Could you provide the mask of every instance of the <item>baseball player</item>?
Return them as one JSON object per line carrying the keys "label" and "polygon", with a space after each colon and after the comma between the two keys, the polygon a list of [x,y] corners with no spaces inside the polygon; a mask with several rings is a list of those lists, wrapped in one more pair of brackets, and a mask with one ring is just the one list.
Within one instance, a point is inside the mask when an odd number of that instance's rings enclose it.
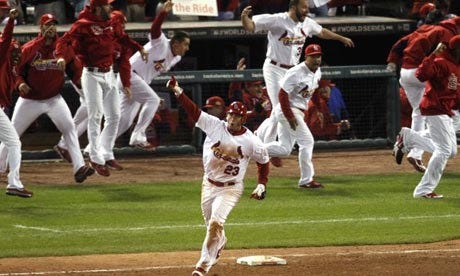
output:
{"label": "baseball player", "polygon": [[[20,62],[21,52],[19,44],[13,40],[14,21],[18,14],[17,10],[11,9],[9,12],[9,19],[0,37],[0,74],[2,77],[0,80],[0,136],[1,145],[7,148],[8,152],[7,162],[9,167],[9,172],[7,178],[7,185],[6,194],[28,198],[32,197],[33,193],[25,188],[20,180],[19,173],[21,161],[21,143],[17,134],[7,115],[4,113],[3,108],[12,105],[12,92],[14,88],[16,73],[16,65]],[[0,172],[4,174],[8,168],[0,166]]]}
{"label": "baseball player", "polygon": [[[72,115],[65,101],[60,93],[65,80],[64,72],[58,67],[55,56],[55,47],[58,36],[56,30],[57,22],[53,14],[44,14],[39,21],[40,27],[40,32],[37,38],[31,40],[24,45],[22,49],[22,57],[18,72],[18,76],[16,81],[18,90],[20,95],[15,106],[12,118],[12,123],[20,137],[33,122],[42,114],[47,114],[59,130],[67,140],[69,145],[69,152],[73,162],[73,168],[75,181],[79,183],[83,182],[86,178],[94,173],[94,169],[86,165],[82,156],[76,130],[72,120]],[[81,72],[79,62],[76,60],[73,52],[69,51],[65,57],[68,61],[66,70],[68,75],[72,77],[74,82],[79,82],[80,77],[79,72]],[[6,160],[7,151],[4,146],[0,146],[0,160]]]}
{"label": "baseball player", "polygon": [[[387,69],[395,72],[397,65],[401,65],[399,82],[406,93],[408,100],[412,107],[412,116],[411,129],[415,131],[421,131],[425,129],[425,118],[421,114],[419,106],[423,94],[425,89],[425,83],[421,81],[415,76],[415,72],[425,56],[440,42],[447,41],[455,35],[459,34],[460,26],[460,17],[450,19],[441,21],[438,25],[433,25],[425,24],[420,26],[413,32],[405,36],[399,40],[393,45],[387,58]],[[426,169],[422,161],[423,151],[414,147],[407,156],[407,160],[414,168],[418,172],[424,173]]]}
{"label": "baseball player", "polygon": [[415,73],[416,77],[422,82],[426,82],[425,92],[422,97],[420,105],[420,112],[426,118],[428,135],[403,127],[397,137],[393,151],[397,164],[401,164],[403,155],[413,148],[416,147],[432,153],[425,172],[413,193],[413,198],[441,199],[443,195],[438,194],[434,191],[438,185],[446,165],[449,158],[455,157],[457,153],[457,139],[452,118],[454,115],[453,109],[457,109],[459,103],[458,88],[460,76],[460,35],[456,35],[449,40],[448,45],[440,42],[430,56],[425,57]]}
{"label": "baseball player", "polygon": [[247,115],[245,106],[240,102],[236,101],[230,104],[227,110],[226,121],[222,120],[203,111],[184,94],[173,76],[167,85],[175,94],[179,102],[189,115],[195,120],[198,127],[205,132],[207,136],[203,145],[203,160],[204,172],[201,195],[201,207],[206,227],[206,233],[201,252],[201,256],[192,275],[197,276],[202,276],[209,272],[210,268],[216,263],[227,241],[224,229],[224,224],[229,214],[241,197],[244,189],[243,179],[250,159],[254,159],[257,163],[258,169],[258,185],[252,193],[251,198],[261,200],[265,198],[265,187],[268,180],[269,164],[269,157],[263,144],[250,130],[243,126]]}
{"label": "baseball player", "polygon": [[320,66],[322,59],[322,50],[320,45],[316,44],[311,44],[306,47],[305,52],[305,61],[288,70],[286,74],[280,82],[279,103],[275,106],[274,111],[279,121],[277,129],[278,141],[274,141],[266,144],[267,149],[270,156],[289,156],[295,143],[299,145],[299,153],[298,157],[300,170],[300,179],[298,183],[299,188],[323,188],[322,184],[314,180],[314,169],[312,161],[312,156],[314,143],[314,139],[304,119],[309,99],[315,101],[315,105],[319,105],[318,101],[319,93],[314,93],[321,77],[321,71]]}
{"label": "baseball player", "polygon": [[[130,84],[131,68],[129,60],[132,54],[133,50],[116,42],[115,46],[115,50],[113,54],[114,61],[113,70],[116,76],[120,75],[121,82],[124,90],[129,96],[131,93]],[[87,108],[84,100],[82,91],[72,83],[75,89],[80,96],[80,103],[81,103],[74,116],[74,123],[76,126],[78,136],[80,136],[87,130],[88,118]],[[119,11],[112,11],[111,16],[112,25],[115,30],[119,30],[119,32],[124,32],[127,20],[123,13]],[[54,148],[57,153],[66,161],[71,162],[71,158],[67,151],[68,147],[65,139],[62,135],[59,143]],[[118,170],[122,170],[123,168],[115,158],[106,161],[106,165],[109,169]],[[89,152],[89,143],[84,150],[85,154]]]}
{"label": "baseball player", "polygon": [[[80,14],[80,18],[72,24],[71,29],[58,41],[57,48],[58,66],[64,67],[67,61],[64,56],[67,48],[72,46],[83,65],[81,84],[84,97],[88,112],[88,139],[90,146],[89,156],[91,165],[99,175],[106,176],[111,175],[106,162],[114,160],[113,147],[115,142],[120,116],[120,100],[116,82],[113,71],[113,53],[117,42],[139,50],[144,60],[148,59],[147,54],[140,45],[123,32],[118,32],[111,24],[110,15],[111,9],[110,4],[111,0],[90,0],[90,4]],[[104,127],[101,132],[102,115],[105,117]],[[129,91],[122,91],[129,94]]]}
{"label": "baseball player", "polygon": [[128,130],[133,123],[137,114],[138,117],[137,122],[131,134],[129,144],[133,146],[148,150],[153,150],[156,148],[148,142],[145,132],[158,108],[160,103],[160,98],[149,85],[154,78],[162,73],[170,70],[173,66],[177,64],[189,49],[190,43],[190,38],[187,33],[180,31],[175,32],[172,38],[168,39],[161,30],[161,26],[168,13],[172,10],[173,4],[171,0],[167,0],[152,24],[149,36],[150,41],[143,46],[149,54],[149,61],[146,63],[142,61],[139,51],[130,58],[132,72],[130,81],[131,85],[132,98],[122,94],[121,103],[121,117],[118,129],[117,138]]}
{"label": "baseball player", "polygon": [[[337,34],[323,27],[313,20],[307,17],[309,10],[308,0],[290,0],[288,12],[254,15],[251,20],[249,17],[252,11],[252,7],[248,6],[244,8],[241,14],[242,25],[245,30],[251,32],[268,31],[267,38],[268,40],[266,58],[263,67],[263,73],[268,95],[273,106],[276,106],[278,102],[278,93],[280,89],[280,81],[284,76],[288,70],[298,63],[307,37],[316,36],[323,39],[330,39],[340,41],[347,47],[354,47],[354,43],[351,39]],[[276,140],[276,128],[277,120],[272,114],[259,127],[256,133],[265,143]]]}

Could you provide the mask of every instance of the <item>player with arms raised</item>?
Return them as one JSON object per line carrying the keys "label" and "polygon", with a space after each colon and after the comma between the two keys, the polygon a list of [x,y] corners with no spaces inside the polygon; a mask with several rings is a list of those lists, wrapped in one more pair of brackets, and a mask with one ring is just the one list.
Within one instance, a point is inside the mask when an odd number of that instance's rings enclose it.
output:
{"label": "player with arms raised", "polygon": [[269,156],[263,144],[250,130],[243,126],[247,117],[246,108],[241,102],[236,101],[230,104],[227,110],[226,122],[203,111],[184,94],[173,76],[166,86],[173,90],[179,102],[196,123],[197,126],[207,134],[203,147],[203,157],[204,173],[201,196],[201,208],[207,230],[205,239],[202,247],[201,256],[192,275],[197,276],[204,276],[216,262],[227,240],[223,226],[229,214],[239,200],[243,193],[244,187],[243,180],[251,157],[257,162],[258,170],[258,185],[252,193],[251,198],[261,200],[265,198],[265,186],[268,180],[269,164]]}

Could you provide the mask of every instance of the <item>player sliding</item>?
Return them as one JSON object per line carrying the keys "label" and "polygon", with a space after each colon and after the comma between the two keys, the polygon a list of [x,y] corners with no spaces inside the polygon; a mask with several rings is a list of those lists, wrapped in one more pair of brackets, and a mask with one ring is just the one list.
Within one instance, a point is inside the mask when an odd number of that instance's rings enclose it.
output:
{"label": "player sliding", "polygon": [[222,120],[203,111],[183,93],[183,89],[178,84],[174,77],[166,84],[175,94],[179,102],[198,127],[205,132],[207,136],[203,145],[203,160],[204,172],[201,195],[201,208],[207,230],[200,257],[191,276],[204,276],[217,261],[227,241],[223,226],[229,214],[239,200],[243,193],[244,187],[243,180],[251,157],[257,162],[258,170],[258,185],[252,193],[251,198],[261,200],[265,198],[265,187],[268,180],[269,164],[269,156],[260,139],[255,136],[250,130],[243,126],[247,117],[246,108],[241,102],[236,101],[230,104],[227,110],[226,121]]}

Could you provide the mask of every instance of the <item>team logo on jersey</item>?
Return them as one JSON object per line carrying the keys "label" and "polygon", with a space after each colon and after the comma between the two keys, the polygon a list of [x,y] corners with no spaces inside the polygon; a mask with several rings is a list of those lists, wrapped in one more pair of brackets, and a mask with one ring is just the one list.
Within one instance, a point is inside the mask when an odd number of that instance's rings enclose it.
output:
{"label": "team logo on jersey", "polygon": [[288,33],[286,30],[279,38],[278,40],[283,43],[283,45],[287,46],[296,45],[303,45],[305,42],[305,36],[295,37],[288,37]]}
{"label": "team logo on jersey", "polygon": [[60,70],[57,64],[57,59],[55,55],[55,51],[53,51],[53,58],[47,59],[43,59],[41,53],[37,52],[31,63],[31,66],[35,68],[35,69],[39,71],[52,70]]}
{"label": "team logo on jersey", "polygon": [[302,89],[300,90],[299,95],[300,93],[302,97],[306,98],[312,96],[312,95],[314,91],[314,89],[309,89],[309,86],[307,85]]}
{"label": "team logo on jersey", "polygon": [[457,90],[458,80],[457,76],[453,73],[451,73],[451,74],[448,78],[448,84],[447,86],[449,90]]}
{"label": "team logo on jersey", "polygon": [[221,143],[219,140],[218,142],[217,142],[211,146],[211,150],[213,154],[217,159],[221,159],[234,164],[239,164],[240,162],[240,158],[244,158],[243,157],[241,146],[238,146],[236,152],[228,152],[224,149],[220,147]]}
{"label": "team logo on jersey", "polygon": [[154,69],[157,71],[164,71],[165,69],[163,64],[165,60],[166,59],[161,59],[163,60],[158,60],[154,61]]}

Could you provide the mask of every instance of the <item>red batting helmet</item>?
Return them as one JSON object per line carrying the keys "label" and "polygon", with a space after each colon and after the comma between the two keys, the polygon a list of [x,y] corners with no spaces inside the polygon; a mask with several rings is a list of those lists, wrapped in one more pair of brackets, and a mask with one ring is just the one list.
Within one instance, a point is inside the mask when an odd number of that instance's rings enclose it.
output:
{"label": "red batting helmet", "polygon": [[243,117],[243,121],[246,121],[247,115],[247,109],[243,103],[239,101],[234,101],[228,106],[227,110],[227,114],[237,114],[242,116]]}

